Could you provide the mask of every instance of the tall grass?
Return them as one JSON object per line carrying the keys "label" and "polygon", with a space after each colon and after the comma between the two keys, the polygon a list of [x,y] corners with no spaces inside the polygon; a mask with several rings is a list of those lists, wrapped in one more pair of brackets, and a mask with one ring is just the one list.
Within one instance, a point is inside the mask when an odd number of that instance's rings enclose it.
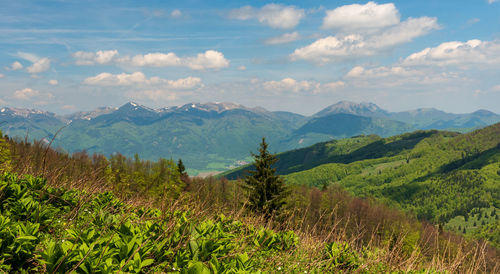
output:
{"label": "tall grass", "polygon": [[[278,231],[292,230],[299,236],[298,253],[271,257],[263,265],[276,266],[286,262],[300,261],[310,269],[321,269],[327,260],[324,256],[325,246],[332,243],[345,243],[356,253],[366,257],[357,271],[372,270],[378,265],[384,266],[384,271],[411,271],[424,269],[434,271],[456,273],[500,273],[500,252],[482,241],[469,240],[428,223],[419,221],[409,215],[388,207],[372,199],[363,199],[354,197],[338,186],[332,186],[321,189],[312,187],[290,186],[291,193],[284,211],[268,220],[263,216],[246,211],[245,205],[247,198],[245,191],[241,187],[241,182],[210,178],[184,178],[183,191],[176,197],[148,191],[137,191],[133,179],[129,185],[115,185],[109,177],[109,163],[103,155],[95,154],[90,156],[84,152],[69,154],[53,148],[42,142],[29,143],[25,140],[9,140],[12,157],[12,171],[21,175],[29,174],[46,178],[49,185],[71,189],[85,190],[88,195],[81,197],[80,205],[87,203],[96,194],[106,191],[111,191],[130,206],[142,206],[159,208],[162,212],[172,212],[186,210],[194,213],[193,218],[203,220],[208,218],[215,219],[222,214],[256,227],[264,227]],[[68,219],[78,214],[79,206],[70,213]],[[128,168],[133,168],[133,160],[126,160]]]}

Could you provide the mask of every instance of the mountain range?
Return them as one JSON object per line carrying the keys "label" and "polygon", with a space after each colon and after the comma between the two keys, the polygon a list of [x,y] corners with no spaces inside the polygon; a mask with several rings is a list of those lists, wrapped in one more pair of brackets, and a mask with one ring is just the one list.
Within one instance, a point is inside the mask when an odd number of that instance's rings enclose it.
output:
{"label": "mountain range", "polygon": [[153,109],[136,103],[130,102],[118,108],[103,107],[87,112],[79,112],[64,116],[39,110],[5,107],[0,109],[0,129],[9,136],[22,138],[50,140],[58,130],[62,128],[52,144],[69,152],[84,150],[90,153],[96,152],[108,155],[119,152],[129,156],[139,153],[140,157],[145,159],[170,158],[182,158],[191,174],[206,171],[220,171],[242,164],[250,160],[250,152],[256,149],[261,138],[265,136],[274,152],[284,151],[306,147],[319,142],[348,137],[374,134],[385,137],[420,129],[443,129],[459,131],[467,131],[500,121],[500,115],[484,110],[466,114],[454,114],[434,109],[422,109],[400,112],[389,112],[372,103],[357,103],[341,101],[322,110],[311,116],[281,111],[269,111],[261,107],[251,108],[232,103],[190,103],[185,105]]}

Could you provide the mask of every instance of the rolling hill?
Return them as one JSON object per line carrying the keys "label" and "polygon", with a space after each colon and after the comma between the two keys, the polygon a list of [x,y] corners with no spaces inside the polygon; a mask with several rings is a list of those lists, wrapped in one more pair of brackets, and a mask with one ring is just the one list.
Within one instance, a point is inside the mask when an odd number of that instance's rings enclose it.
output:
{"label": "rolling hill", "polygon": [[[413,132],[386,138],[371,135],[320,143],[309,147],[278,154],[277,172],[284,175],[287,183],[295,185],[307,185],[321,187],[332,185],[339,185],[355,195],[375,197],[392,205],[414,213],[418,218],[441,224],[450,230],[470,234],[491,232],[497,247],[500,241],[496,230],[482,229],[498,222],[498,217],[492,218],[500,213],[500,123],[492,125],[466,134],[444,131],[429,130]],[[243,172],[251,167],[246,166],[221,175],[232,179],[242,176]]]}

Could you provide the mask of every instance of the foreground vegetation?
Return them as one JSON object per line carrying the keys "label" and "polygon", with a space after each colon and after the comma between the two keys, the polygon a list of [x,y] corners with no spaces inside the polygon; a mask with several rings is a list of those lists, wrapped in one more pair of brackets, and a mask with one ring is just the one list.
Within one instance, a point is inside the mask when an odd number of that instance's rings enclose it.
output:
{"label": "foreground vegetation", "polygon": [[499,270],[499,252],[483,242],[467,240],[415,219],[372,200],[355,198],[336,185],[322,188],[300,186],[292,187],[281,213],[270,217],[244,210],[248,195],[240,184],[223,180],[187,178],[171,160],[152,162],[126,158],[116,155],[108,159],[100,155],[88,156],[85,152],[69,155],[49,148],[41,143],[32,144],[8,140],[8,146],[11,161],[3,160],[2,169],[10,171],[0,177],[0,263],[2,271],[61,272],[75,271],[80,273],[139,272],[219,273],[250,272],[339,272],[439,271],[458,272],[494,272]]}

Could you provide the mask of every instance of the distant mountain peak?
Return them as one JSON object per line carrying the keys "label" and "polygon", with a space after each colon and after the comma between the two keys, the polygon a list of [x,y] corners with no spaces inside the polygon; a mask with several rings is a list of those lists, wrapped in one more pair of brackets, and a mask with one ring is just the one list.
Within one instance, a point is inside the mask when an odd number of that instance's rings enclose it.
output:
{"label": "distant mountain peak", "polygon": [[157,111],[153,109],[137,103],[131,101],[127,103],[118,108],[117,110],[121,112],[126,111],[139,111],[137,110],[152,112],[157,112]]}
{"label": "distant mountain peak", "polygon": [[178,108],[184,111],[188,111],[191,109],[196,109],[202,111],[208,111],[206,112],[214,111],[220,113],[228,110],[237,109],[247,109],[247,108],[239,104],[232,103],[228,102],[216,102],[200,103],[196,103],[192,102],[184,105]]}
{"label": "distant mountain peak", "polygon": [[24,108],[22,108],[4,107],[0,109],[0,113],[4,115],[10,115],[17,116],[28,117],[32,115],[42,115],[55,116],[55,114],[50,112],[40,110]]}
{"label": "distant mountain peak", "polygon": [[497,115],[495,113],[488,110],[483,109],[479,109],[479,110],[473,112],[472,114],[482,116],[493,116]]}
{"label": "distant mountain peak", "polygon": [[339,113],[359,115],[362,116],[375,116],[373,115],[383,116],[387,115],[387,111],[382,109],[374,103],[365,102],[357,103],[350,101],[339,101],[337,103],[327,107],[322,110],[314,115],[316,117]]}

